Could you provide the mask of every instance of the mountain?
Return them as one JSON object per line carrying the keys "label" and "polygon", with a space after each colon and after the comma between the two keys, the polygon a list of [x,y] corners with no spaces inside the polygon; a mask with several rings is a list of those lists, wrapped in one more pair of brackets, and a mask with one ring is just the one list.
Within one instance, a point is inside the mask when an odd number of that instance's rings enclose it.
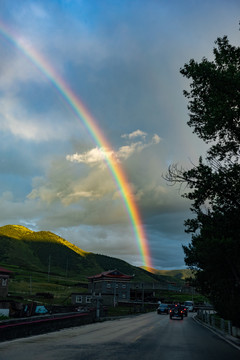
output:
{"label": "mountain", "polygon": [[186,280],[187,278],[194,277],[194,273],[189,269],[170,270],[158,270],[153,268],[145,267],[143,266],[142,268],[153,274],[161,276],[164,276],[169,279],[169,278],[173,277],[180,280]]}
{"label": "mountain", "polygon": [[85,281],[86,277],[112,269],[117,269],[126,274],[135,274],[135,281],[141,281],[148,282],[161,281],[162,277],[147,271],[144,269],[133,266],[122,260],[108,256],[85,251],[72,244],[66,240],[58,236],[51,232],[45,231],[35,232],[23,226],[15,225],[7,225],[0,228],[0,264],[6,266],[15,266],[24,270],[34,271],[46,273],[49,271],[53,274],[65,276],[67,271],[69,277]]}

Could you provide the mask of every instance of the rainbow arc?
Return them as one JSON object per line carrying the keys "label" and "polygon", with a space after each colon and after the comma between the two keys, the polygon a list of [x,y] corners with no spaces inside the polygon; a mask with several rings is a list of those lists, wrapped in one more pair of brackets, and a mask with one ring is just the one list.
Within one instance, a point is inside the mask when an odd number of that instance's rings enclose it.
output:
{"label": "rainbow arc", "polygon": [[[41,71],[49,80],[61,95],[75,113],[78,119],[84,124],[97,146],[106,150],[110,150],[112,148],[95,120],[89,111],[64,80],[59,75],[36,49],[35,49],[20,38],[2,22],[0,20],[0,33],[10,42],[16,47]],[[112,175],[120,192],[128,214],[130,222],[132,225],[140,253],[145,267],[152,267],[149,247],[146,235],[140,214],[130,186],[126,176],[120,164],[112,157],[105,156],[105,160]]]}

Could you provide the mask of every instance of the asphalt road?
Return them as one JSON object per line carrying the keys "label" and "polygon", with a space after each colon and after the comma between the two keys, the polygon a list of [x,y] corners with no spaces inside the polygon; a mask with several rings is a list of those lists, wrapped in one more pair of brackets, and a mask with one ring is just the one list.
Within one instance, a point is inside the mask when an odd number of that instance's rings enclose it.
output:
{"label": "asphalt road", "polygon": [[183,320],[178,319],[170,320],[168,315],[159,315],[155,312],[146,314],[98,323],[67,329],[52,333],[0,343],[0,360],[104,360],[199,360],[240,360],[240,350],[235,348],[213,333],[201,325],[195,322],[191,315]]}

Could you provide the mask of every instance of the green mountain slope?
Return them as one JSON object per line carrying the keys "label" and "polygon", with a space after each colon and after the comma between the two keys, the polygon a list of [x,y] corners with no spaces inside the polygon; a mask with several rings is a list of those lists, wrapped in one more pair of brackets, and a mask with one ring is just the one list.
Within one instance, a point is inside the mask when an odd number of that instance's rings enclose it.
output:
{"label": "green mountain slope", "polygon": [[30,230],[25,227],[17,225],[7,225],[0,228],[0,264],[15,266],[19,267],[25,270],[41,272],[64,276],[68,274],[69,277],[75,278],[83,281],[89,276],[108,270],[117,268],[122,272],[128,274],[135,274],[135,281],[144,281],[149,282],[158,281],[159,277],[143,269],[133,266],[122,260],[103,255],[86,252],[62,238],[50,232],[45,231],[35,232]]}

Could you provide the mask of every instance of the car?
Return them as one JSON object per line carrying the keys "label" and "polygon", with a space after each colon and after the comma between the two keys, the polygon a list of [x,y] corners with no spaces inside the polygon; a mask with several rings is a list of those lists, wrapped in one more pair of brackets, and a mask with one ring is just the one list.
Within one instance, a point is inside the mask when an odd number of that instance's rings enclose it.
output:
{"label": "car", "polygon": [[188,315],[188,311],[187,307],[183,306],[181,306],[183,313],[183,314],[186,318]]}
{"label": "car", "polygon": [[175,304],[172,308],[171,306],[170,312],[169,310],[170,319],[175,318],[181,318],[183,320],[184,313],[183,312],[182,308],[179,304]]}
{"label": "car", "polygon": [[193,312],[194,310],[194,302],[192,301],[186,301],[185,300],[184,305],[188,310],[189,312]]}
{"label": "car", "polygon": [[168,304],[160,304],[157,309],[157,313],[160,314],[169,314],[169,308]]}

